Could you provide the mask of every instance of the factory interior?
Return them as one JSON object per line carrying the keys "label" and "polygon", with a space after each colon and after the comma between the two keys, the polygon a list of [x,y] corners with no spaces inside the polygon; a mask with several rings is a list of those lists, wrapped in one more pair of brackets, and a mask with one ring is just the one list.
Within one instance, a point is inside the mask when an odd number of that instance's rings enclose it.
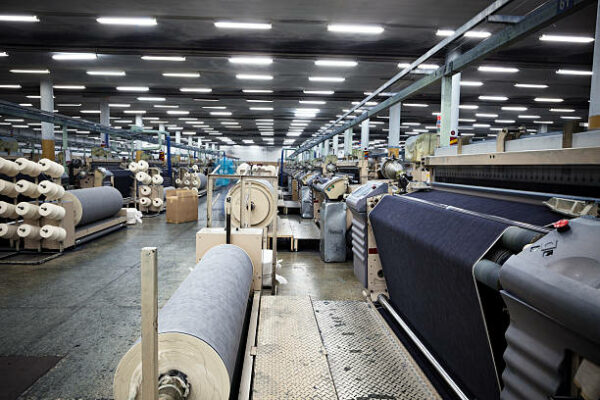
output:
{"label": "factory interior", "polygon": [[0,5],[0,400],[106,399],[125,400],[600,400],[600,6],[597,0],[351,0],[339,1],[293,0],[127,0],[83,1],[1,0]]}

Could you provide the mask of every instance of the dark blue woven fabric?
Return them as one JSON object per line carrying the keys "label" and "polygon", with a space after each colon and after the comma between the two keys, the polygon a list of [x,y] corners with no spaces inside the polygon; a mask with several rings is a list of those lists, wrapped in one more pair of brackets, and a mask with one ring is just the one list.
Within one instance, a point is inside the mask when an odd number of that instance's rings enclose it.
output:
{"label": "dark blue woven fabric", "polygon": [[542,226],[552,223],[563,218],[560,214],[554,212],[544,206],[538,205],[519,203],[509,201],[477,196],[454,193],[440,190],[416,192],[407,195],[407,196],[421,199],[436,203],[457,207],[472,211],[506,218],[512,220]]}
{"label": "dark blue woven fabric", "polygon": [[473,398],[491,400],[499,398],[499,390],[495,369],[472,274],[473,265],[497,239],[507,225],[487,219],[438,207],[399,196],[385,196],[369,215],[373,227],[391,302],[465,391]]}

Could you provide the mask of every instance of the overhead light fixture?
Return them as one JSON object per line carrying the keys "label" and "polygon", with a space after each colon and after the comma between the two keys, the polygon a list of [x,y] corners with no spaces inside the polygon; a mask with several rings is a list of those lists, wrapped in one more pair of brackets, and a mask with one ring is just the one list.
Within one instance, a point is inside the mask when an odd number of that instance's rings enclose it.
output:
{"label": "overhead light fixture", "polygon": [[301,104],[305,104],[322,105],[327,103],[325,101],[315,100],[299,100],[299,103]]}
{"label": "overhead light fixture", "polygon": [[508,99],[508,97],[504,96],[493,96],[483,95],[478,97],[480,99],[478,100],[489,101],[507,101]]}
{"label": "overhead light fixture", "polygon": [[498,116],[498,114],[488,113],[475,113],[476,117],[487,118],[497,118]]}
{"label": "overhead light fixture", "polygon": [[479,68],[478,66],[478,71],[482,72],[503,73],[515,73],[519,71],[519,69],[518,68],[510,67],[488,66],[480,66]]}
{"label": "overhead light fixture", "polygon": [[343,33],[360,34],[381,34],[384,30],[383,26],[372,25],[346,24],[331,24],[326,27],[329,32]]}
{"label": "overhead light fixture", "polygon": [[246,99],[246,102],[253,103],[272,103],[273,101],[274,100],[269,100],[251,99]]}
{"label": "overhead light fixture", "polygon": [[270,30],[273,26],[269,23],[242,22],[224,21],[218,21],[214,23],[214,27],[225,29],[241,29],[262,30]]}
{"label": "overhead light fixture", "polygon": [[425,108],[429,106],[428,104],[420,103],[402,103],[402,106],[411,107]]}
{"label": "overhead light fixture", "polygon": [[53,85],[54,90],[55,89],[62,90],[82,90],[86,89],[86,86],[82,85]]}
{"label": "overhead light fixture", "polygon": [[345,77],[322,76],[310,76],[308,81],[323,82],[341,82],[345,81]]}
{"label": "overhead light fixture", "polygon": [[556,71],[557,74],[566,75],[586,76],[590,76],[594,74],[593,73],[592,71],[580,70],[560,69]]}
{"label": "overhead light fixture", "polygon": [[2,84],[1,86],[0,84],[0,89],[20,89],[22,88],[20,84]]}
{"label": "overhead light fixture", "polygon": [[578,36],[556,35],[550,35],[544,34],[538,38],[539,40],[544,41],[556,42],[573,43],[590,43],[594,41],[593,37]]}
{"label": "overhead light fixture", "polygon": [[137,100],[142,101],[166,101],[166,98],[162,97],[137,97]]}
{"label": "overhead light fixture", "polygon": [[[459,105],[459,108],[461,109],[465,109],[472,110],[477,109],[480,107],[477,105]],[[433,115],[440,114],[438,113],[433,113]]]}
{"label": "overhead light fixture", "polygon": [[165,61],[182,62],[186,60],[186,57],[178,56],[156,56],[144,55],[146,56],[141,56],[141,59],[149,61]]}
{"label": "overhead light fixture", "polygon": [[491,33],[486,31],[467,31],[464,35],[465,37],[470,38],[478,38],[482,39],[487,38],[491,36]]}
{"label": "overhead light fixture", "polygon": [[94,53],[58,53],[51,56],[55,60],[96,60],[98,56]]}
{"label": "overhead light fixture", "polygon": [[[473,119],[459,118],[458,121],[461,122],[475,123],[476,121],[476,119]],[[432,127],[428,127],[429,130],[429,128],[433,129],[437,129],[438,128],[434,126]]]}
{"label": "overhead light fixture", "polygon": [[548,88],[548,85],[544,84],[530,84],[520,83],[516,83],[515,82],[514,87],[521,88],[539,89],[543,89]]}
{"label": "overhead light fixture", "polygon": [[167,110],[167,114],[172,115],[189,115],[189,111],[179,110]]}
{"label": "overhead light fixture", "polygon": [[231,112],[225,111],[214,111],[209,113],[211,114],[209,115],[220,116],[231,116],[232,114]]}
{"label": "overhead light fixture", "polygon": [[483,84],[483,82],[477,81],[461,81],[460,84],[461,86],[478,87],[482,86]]}
{"label": "overhead light fixture", "polygon": [[83,104],[73,103],[61,103],[56,105],[59,107],[79,107]]}
{"label": "overhead light fixture", "polygon": [[119,91],[134,92],[145,92],[149,91],[149,87],[143,86],[118,86],[115,88]]}
{"label": "overhead light fixture", "polygon": [[273,93],[273,90],[265,89],[242,89],[242,92],[245,93]]}
{"label": "overhead light fixture", "polygon": [[582,117],[574,116],[562,116],[559,118],[566,120],[580,120],[581,118]]}
{"label": "overhead light fixture", "polygon": [[109,107],[114,108],[129,108],[130,106],[130,104],[122,103],[109,103]]}
{"label": "overhead light fixture", "polygon": [[144,110],[124,110],[123,113],[128,114],[144,114],[147,112]]}
{"label": "overhead light fixture", "polygon": [[125,71],[115,70],[90,70],[86,71],[87,74],[93,76],[124,76],[126,75]]}
{"label": "overhead light fixture", "polygon": [[491,125],[490,124],[476,123],[472,125],[475,128],[489,128]]}
{"label": "overhead light fixture", "polygon": [[521,106],[520,106],[504,106],[500,108],[505,111],[525,111],[529,108]]}
{"label": "overhead light fixture", "polygon": [[179,89],[182,92],[189,92],[204,93],[208,93],[212,92],[212,89],[210,88],[201,88],[187,87],[183,87]]}
{"label": "overhead light fixture", "polygon": [[564,99],[560,98],[548,98],[538,97],[533,100],[537,102],[556,103],[560,103],[564,101]]}
{"label": "overhead light fixture", "polygon": [[304,95],[305,94],[324,95],[332,95],[336,92],[332,91],[324,90],[303,90]]}
{"label": "overhead light fixture", "polygon": [[273,108],[271,107],[250,107],[249,109],[252,111],[273,111]]}
{"label": "overhead light fixture", "polygon": [[518,118],[521,119],[540,119],[540,116],[538,115],[518,115]]}
{"label": "overhead light fixture", "polygon": [[19,106],[26,107],[31,107],[34,105],[30,103],[19,103]]}
{"label": "overhead light fixture", "polygon": [[165,77],[172,77],[191,78],[199,78],[200,74],[196,72],[166,72],[162,74]]}
{"label": "overhead light fixture", "polygon": [[566,113],[570,113],[575,112],[575,109],[566,109],[552,108],[548,111],[553,112]]}
{"label": "overhead light fixture", "polygon": [[257,56],[255,57],[231,57],[229,58],[229,62],[234,64],[251,65],[269,65],[273,63],[273,59],[269,57],[261,57]]}
{"label": "overhead light fixture", "polygon": [[512,124],[516,122],[515,120],[505,119],[498,119],[494,121],[495,123],[506,124]]}
{"label": "overhead light fixture", "polygon": [[555,123],[553,121],[545,120],[537,120],[532,122],[535,124],[542,124],[546,125],[553,124]]}
{"label": "overhead light fixture", "polygon": [[179,106],[177,105],[166,105],[160,104],[156,104],[152,106],[155,108],[179,108]]}
{"label": "overhead light fixture", "polygon": [[269,75],[253,74],[238,74],[237,73],[236,78],[240,80],[272,80],[274,76]]}
{"label": "overhead light fixture", "polygon": [[320,59],[322,60],[317,60],[315,61],[315,65],[319,66],[330,67],[354,67],[358,65],[357,61],[347,60],[323,59]]}
{"label": "overhead light fixture", "polygon": [[0,21],[5,22],[39,22],[39,20],[37,16],[33,15],[11,15],[3,14],[1,15],[0,16]]}
{"label": "overhead light fixture", "polygon": [[10,71],[11,73],[28,74],[48,74],[51,72],[47,69],[11,69]]}
{"label": "overhead light fixture", "polygon": [[147,17],[100,17],[96,19],[98,23],[102,24],[115,25],[138,26],[153,26],[157,25],[157,21],[155,18]]}
{"label": "overhead light fixture", "polygon": [[204,106],[201,108],[206,109],[216,109],[221,110],[226,109],[226,106]]}
{"label": "overhead light fixture", "polygon": [[89,114],[99,114],[102,112],[99,110],[80,110],[80,113]]}

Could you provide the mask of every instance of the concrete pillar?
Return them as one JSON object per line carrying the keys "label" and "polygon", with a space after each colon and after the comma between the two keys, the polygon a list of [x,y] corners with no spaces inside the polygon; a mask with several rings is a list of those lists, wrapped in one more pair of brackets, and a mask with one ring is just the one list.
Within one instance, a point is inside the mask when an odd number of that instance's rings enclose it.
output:
{"label": "concrete pillar", "polygon": [[213,143],[211,145],[211,150],[214,150],[212,151],[216,150],[216,145],[217,144]]}
{"label": "concrete pillar", "polygon": [[458,126],[460,95],[460,84],[461,74],[459,73],[452,76],[445,76],[442,78],[441,91],[441,117],[440,140],[440,146],[449,146],[451,141],[451,136],[457,137],[458,133]]}
{"label": "concrete pillar", "polygon": [[362,121],[361,126],[361,142],[360,140],[361,149],[363,152],[363,156],[368,155],[369,139],[369,125],[370,119],[365,119],[367,120]]}
{"label": "concrete pillar", "polygon": [[142,115],[140,114],[136,114],[135,117],[135,126],[141,128],[143,128],[143,124]]}
{"label": "concrete pillar", "polygon": [[175,135],[175,140],[176,144],[180,144],[181,142],[181,133],[180,131],[176,131]]}
{"label": "concrete pillar", "polygon": [[328,139],[323,142],[324,149],[323,154],[324,156],[328,156],[330,153],[330,140]]}
{"label": "concrete pillar", "polygon": [[400,130],[401,120],[401,102],[389,108],[389,121],[388,144],[388,156],[398,157],[399,153]]}
{"label": "concrete pillar", "polygon": [[[41,122],[42,142],[42,157],[47,158],[51,160],[55,160],[55,147],[54,124],[46,122]],[[40,100],[41,110],[44,111],[53,112],[54,108],[53,90],[52,83],[48,78],[40,82]]]}
{"label": "concrete pillar", "polygon": [[352,154],[352,148],[353,132],[353,128],[349,128],[345,131],[344,136],[344,156],[348,156]]}
{"label": "concrete pillar", "polygon": [[[110,126],[110,110],[109,106],[108,101],[104,101],[100,103],[100,124],[106,126]],[[110,146],[110,141],[109,134],[105,132],[105,133],[102,134],[102,142],[106,147]]]}
{"label": "concrete pillar", "polygon": [[339,147],[339,135],[334,135],[332,139],[332,154],[338,157]]}
{"label": "concrete pillar", "polygon": [[596,23],[595,37],[593,59],[593,65],[592,69],[593,73],[591,81],[590,104],[589,110],[588,129],[600,129],[600,2],[598,5]]}
{"label": "concrete pillar", "polygon": [[188,144],[189,146],[193,146],[193,137],[190,136],[188,139]]}
{"label": "concrete pillar", "polygon": [[539,133],[544,133],[548,132],[548,126],[547,124],[543,124],[539,126],[538,134]]}

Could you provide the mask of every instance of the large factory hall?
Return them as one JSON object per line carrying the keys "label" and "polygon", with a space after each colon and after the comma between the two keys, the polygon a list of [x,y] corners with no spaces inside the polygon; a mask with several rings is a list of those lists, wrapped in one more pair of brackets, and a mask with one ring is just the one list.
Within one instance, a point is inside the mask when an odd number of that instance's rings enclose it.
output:
{"label": "large factory hall", "polygon": [[1,0],[0,5],[0,400],[600,400],[600,6],[598,0],[169,0]]}

